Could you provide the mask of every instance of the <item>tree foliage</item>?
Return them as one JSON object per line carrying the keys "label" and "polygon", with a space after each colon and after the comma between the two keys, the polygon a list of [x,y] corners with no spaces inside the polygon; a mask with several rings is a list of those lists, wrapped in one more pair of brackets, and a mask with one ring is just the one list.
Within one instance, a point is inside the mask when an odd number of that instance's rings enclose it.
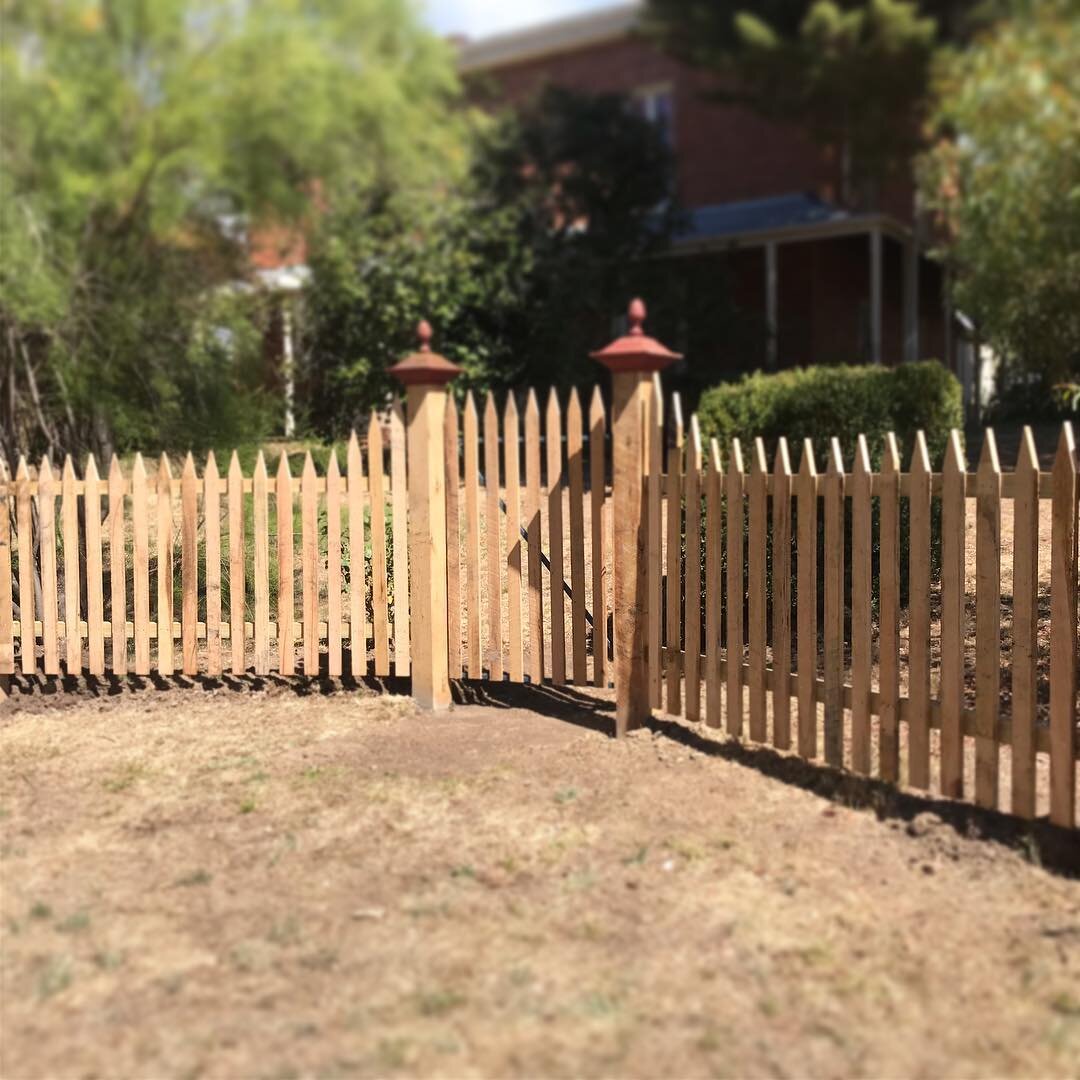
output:
{"label": "tree foliage", "polygon": [[198,437],[201,429],[243,432],[262,423],[258,394],[261,305],[233,285],[246,277],[244,230],[253,223],[310,221],[318,201],[333,202],[347,191],[428,186],[461,165],[459,130],[451,109],[456,82],[448,49],[418,26],[407,0],[267,0],[238,4],[191,0],[4,0],[2,53],[3,127],[0,175],[0,418],[6,450],[105,450],[117,444],[178,445]]}
{"label": "tree foliage", "polygon": [[941,253],[953,270],[956,305],[974,320],[982,337],[1010,365],[1040,376],[1046,385],[1080,373],[1080,5],[1074,0],[1042,0],[1016,3],[1011,16],[995,24],[966,50],[945,54],[936,68],[934,126],[938,138],[920,170],[924,198],[937,215],[943,239]]}
{"label": "tree foliage", "polygon": [[872,202],[881,186],[894,172],[907,166],[917,146],[920,113],[925,98],[930,60],[939,37],[961,37],[968,29],[976,4],[947,0],[757,0],[649,0],[647,27],[662,43],[686,60],[719,73],[716,95],[748,104],[770,119],[794,123],[843,156],[847,202]]}
{"label": "tree foliage", "polygon": [[380,195],[342,204],[326,215],[312,251],[313,280],[307,303],[305,334],[312,426],[329,434],[345,431],[395,388],[385,370],[414,345],[413,327],[422,316],[435,325],[437,347],[466,370],[456,386],[482,389],[526,383],[567,385],[596,377],[588,353],[610,334],[612,315],[624,308],[637,257],[661,249],[678,220],[670,199],[671,158],[658,132],[617,97],[549,89],[519,111],[476,125],[469,173],[461,183],[447,185],[436,202]]}

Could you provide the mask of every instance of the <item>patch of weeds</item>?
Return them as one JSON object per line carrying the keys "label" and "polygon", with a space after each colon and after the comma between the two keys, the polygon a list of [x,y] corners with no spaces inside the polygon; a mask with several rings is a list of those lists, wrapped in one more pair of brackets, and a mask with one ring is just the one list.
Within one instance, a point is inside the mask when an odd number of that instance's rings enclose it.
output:
{"label": "patch of weeds", "polygon": [[535,977],[531,969],[524,967],[514,967],[508,973],[508,980],[512,986],[520,988],[530,985],[534,981]]}
{"label": "patch of weeds", "polygon": [[463,864],[451,868],[450,872],[451,878],[465,878],[475,880],[477,875],[472,866]]}
{"label": "patch of weeds", "polygon": [[37,995],[40,1000],[45,1000],[63,991],[70,985],[72,978],[70,959],[66,956],[60,957],[53,956],[47,960],[38,974],[37,985]]}
{"label": "patch of weeds", "polygon": [[70,933],[79,933],[88,929],[90,924],[90,918],[88,913],[84,911],[79,911],[62,920],[56,924],[56,929],[61,932]]}
{"label": "patch of weeds", "polygon": [[240,814],[244,815],[252,813],[256,808],[256,802],[254,798],[247,798],[240,803],[239,810]]}
{"label": "patch of weeds", "polygon": [[434,1017],[443,1016],[466,1003],[466,997],[457,991],[450,989],[442,989],[431,991],[421,991],[416,996],[416,1007],[421,1016]]}
{"label": "patch of weeds", "polygon": [[35,901],[29,911],[29,918],[37,920],[44,920],[52,917],[52,910],[50,906],[42,901]]}
{"label": "patch of weeds", "polygon": [[217,758],[213,759],[202,768],[201,772],[208,773],[253,766],[257,765],[257,759],[252,755],[242,755]]}
{"label": "patch of weeds", "polygon": [[418,918],[428,917],[449,916],[451,909],[447,902],[443,901],[438,903],[420,903],[407,906],[403,908],[405,914]]}
{"label": "patch of weeds", "polygon": [[125,955],[121,952],[109,950],[102,950],[95,953],[92,958],[95,965],[102,971],[111,971],[120,968],[125,962]]}
{"label": "patch of weeds", "polygon": [[759,1001],[759,1009],[763,1016],[770,1018],[777,1016],[780,1012],[780,1006],[778,1001],[772,996],[768,996]]}
{"label": "patch of weeds", "polygon": [[589,891],[596,883],[596,879],[594,874],[589,869],[569,874],[566,879],[567,887],[572,891]]}
{"label": "patch of weeds", "polygon": [[270,860],[269,864],[271,867],[276,866],[283,856],[297,851],[298,845],[296,835],[290,832],[285,834],[282,838],[279,850],[274,853]]}
{"label": "patch of weeds", "polygon": [[5,921],[8,933],[11,936],[18,936],[21,932],[21,923],[17,920],[9,916]]}
{"label": "patch of weeds", "polygon": [[264,782],[269,779],[269,774],[264,771],[260,770],[248,777],[246,782],[251,783],[259,783]]}
{"label": "patch of weeds", "polygon": [[624,865],[640,865],[644,863],[648,852],[648,845],[641,845],[635,854],[625,857],[621,860]]}
{"label": "patch of weeds", "polygon": [[106,791],[116,794],[130,789],[139,780],[144,778],[149,774],[146,766],[138,762],[128,762],[120,767],[110,776],[103,781],[103,786]]}
{"label": "patch of weeds", "polygon": [[554,800],[556,804],[563,805],[575,800],[578,794],[574,787],[561,789],[554,794]]}
{"label": "patch of weeds", "polygon": [[289,915],[283,920],[272,925],[267,935],[267,939],[275,944],[282,946],[296,945],[300,939],[300,930],[298,921],[295,916]]}
{"label": "patch of weeds", "polygon": [[386,1068],[399,1069],[407,1065],[412,1056],[411,1040],[403,1038],[380,1039],[377,1048],[377,1053],[380,1063]]}
{"label": "patch of weeds", "polygon": [[512,857],[509,856],[498,859],[497,866],[508,874],[515,874],[518,869],[518,862]]}
{"label": "patch of weeds", "polygon": [[1072,1017],[1080,1017],[1080,997],[1074,995],[1067,991],[1062,991],[1053,998],[1050,1003],[1051,1009],[1062,1015]]}
{"label": "patch of weeds", "polygon": [[212,875],[205,870],[201,868],[179,878],[174,882],[174,886],[179,887],[183,887],[200,886],[209,884],[212,879]]}
{"label": "patch of weeds", "polygon": [[705,847],[697,841],[692,839],[677,839],[669,842],[668,846],[671,851],[688,862],[692,862],[705,857],[707,853]]}
{"label": "patch of weeds", "polygon": [[338,954],[336,950],[328,948],[322,948],[301,958],[300,963],[309,970],[327,971],[334,967],[338,960]]}
{"label": "patch of weeds", "polygon": [[723,1047],[720,1030],[710,1025],[699,1037],[696,1042],[697,1049],[705,1053],[714,1053],[718,1051]]}
{"label": "patch of weeds", "polygon": [[588,1016],[595,1018],[609,1017],[617,1012],[619,1008],[619,1003],[613,996],[598,992],[590,992],[581,1000],[581,1012]]}

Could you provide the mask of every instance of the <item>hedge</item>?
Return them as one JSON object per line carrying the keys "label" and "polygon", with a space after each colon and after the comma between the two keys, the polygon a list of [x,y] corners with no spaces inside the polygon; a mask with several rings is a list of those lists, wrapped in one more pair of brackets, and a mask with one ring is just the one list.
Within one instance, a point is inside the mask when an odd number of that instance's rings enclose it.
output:
{"label": "hedge", "polygon": [[758,435],[764,439],[771,467],[778,439],[787,436],[793,469],[799,468],[804,438],[812,440],[818,470],[825,470],[831,436],[840,440],[846,467],[850,470],[858,434],[866,435],[874,469],[880,466],[886,433],[894,432],[900,446],[903,470],[908,469],[917,430],[924,430],[933,467],[941,467],[950,429],[963,427],[962,389],[955,376],[934,360],[888,368],[879,366],[821,366],[793,369],[773,374],[756,373],[709,390],[702,395],[697,411],[703,438],[716,437],[724,448],[737,436],[746,448]]}

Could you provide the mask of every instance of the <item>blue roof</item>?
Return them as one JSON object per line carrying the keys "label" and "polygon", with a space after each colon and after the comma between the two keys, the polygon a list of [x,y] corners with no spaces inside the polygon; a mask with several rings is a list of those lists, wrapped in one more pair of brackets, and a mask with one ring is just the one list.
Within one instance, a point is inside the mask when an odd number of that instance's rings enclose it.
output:
{"label": "blue roof", "polygon": [[686,212],[688,228],[677,239],[685,242],[814,224],[851,217],[849,213],[809,193],[797,192],[766,198],[703,206]]}

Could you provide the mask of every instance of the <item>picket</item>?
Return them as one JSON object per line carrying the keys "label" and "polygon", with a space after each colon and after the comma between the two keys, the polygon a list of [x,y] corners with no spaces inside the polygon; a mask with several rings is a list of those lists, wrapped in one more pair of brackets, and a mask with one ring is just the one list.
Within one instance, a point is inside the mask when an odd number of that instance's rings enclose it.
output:
{"label": "picket", "polygon": [[598,385],[594,390],[590,405],[589,422],[590,486],[591,513],[590,518],[592,567],[591,581],[592,587],[591,596],[593,619],[592,652],[593,656],[593,681],[596,686],[606,686],[607,630],[607,573],[605,553],[608,548],[605,541],[606,473],[605,445],[606,433],[606,414]]}
{"label": "picket", "polygon": [[182,603],[181,616],[182,670],[185,675],[193,675],[199,672],[198,651],[198,482],[192,453],[187,453],[181,477],[181,573]]}
{"label": "picket", "polygon": [[672,441],[668,448],[666,491],[667,528],[666,543],[666,588],[665,592],[666,610],[666,711],[676,716],[681,710],[681,682],[683,673],[681,660],[683,605],[682,578],[682,514],[684,431],[681,397],[676,393],[671,398],[672,428]]}
{"label": "picket", "polygon": [[151,670],[150,649],[149,529],[148,504],[148,479],[142,455],[137,453],[132,470],[133,583],[134,611],[134,669],[136,675],[149,675]]}
{"label": "picket", "polygon": [[[690,423],[690,437],[687,453],[685,483],[686,494],[685,531],[686,556],[685,583],[686,608],[684,637],[685,642],[685,714],[688,721],[700,721],[700,669],[702,604],[701,599],[701,512],[703,457],[702,439],[697,415],[693,413]],[[713,542],[720,543],[718,531]]]}
{"label": "picket", "polygon": [[1077,449],[1072,427],[1067,422],[1063,427],[1053,464],[1050,654],[1050,821],[1057,825],[1072,826],[1076,824],[1076,726],[1077,648]]}
{"label": "picket", "polygon": [[0,499],[0,676],[5,676],[0,681],[0,701],[8,689],[9,680],[5,677],[15,673],[14,652],[13,587],[11,540],[11,517],[12,495],[11,478],[6,461],[0,459],[0,482],[4,486]]}
{"label": "picket", "polygon": [[475,400],[471,391],[466,396],[464,415],[464,474],[466,531],[465,550],[466,578],[467,670],[468,677],[474,679],[482,678],[481,599],[481,523],[479,513],[479,469],[478,420]]}
{"label": "picket", "polygon": [[722,722],[722,708],[720,660],[723,602],[721,577],[722,507],[724,477],[720,449],[716,438],[710,441],[709,469],[705,482],[706,525],[705,532],[705,587],[703,609],[705,644],[705,678],[706,726],[719,727]]}
{"label": "picket", "polygon": [[327,552],[326,556],[327,628],[327,673],[330,678],[340,678],[342,674],[343,627],[342,622],[342,547],[341,524],[343,483],[337,457],[336,450],[332,448],[327,469],[326,488]]}
{"label": "picket", "polygon": [[829,765],[844,766],[844,587],[845,565],[844,510],[845,486],[844,468],[839,442],[835,437],[830,443],[830,453],[824,481],[824,557],[823,561],[824,601],[822,634],[823,644],[824,706],[824,757]]}
{"label": "picket", "polygon": [[583,686],[587,680],[587,663],[585,577],[584,482],[582,412],[577,388],[571,388],[567,411],[567,468],[569,491],[569,538],[571,573],[571,628],[572,676],[575,686]]}
{"label": "picket", "polygon": [[960,433],[954,430],[950,434],[943,470],[942,491],[941,650],[940,700],[941,704],[941,791],[946,797],[962,798],[964,793],[963,716],[964,670],[965,518],[965,467]]}
{"label": "picket", "polygon": [[778,441],[773,472],[772,521],[772,659],[773,681],[773,745],[780,750],[790,749],[791,647],[791,605],[792,475],[787,440],[781,437]]}
{"label": "picket", "polygon": [[42,606],[43,671],[47,675],[60,675],[58,635],[58,593],[55,506],[55,478],[47,455],[39,466],[38,493],[39,548]]}
{"label": "picket", "polygon": [[245,611],[246,599],[246,581],[243,477],[237,453],[233,451],[227,478],[229,537],[229,587],[230,609],[229,627],[230,635],[231,670],[234,675],[243,675],[246,669]]}
{"label": "picket", "polygon": [[504,413],[503,435],[504,441],[504,469],[506,481],[506,537],[508,636],[507,671],[511,682],[520,683],[524,679],[522,628],[522,564],[520,475],[519,419],[515,396],[511,391],[507,397]]}
{"label": "picket", "polygon": [[548,498],[547,537],[550,569],[548,574],[549,588],[551,677],[554,685],[564,685],[566,680],[565,617],[564,601],[565,571],[563,552],[563,494],[562,435],[561,412],[557,395],[553,386],[549,395],[545,420],[545,434]]}
{"label": "picket", "polygon": [[767,486],[768,468],[763,440],[757,437],[754,443],[748,487],[748,556],[747,575],[748,621],[747,634],[749,658],[748,686],[749,702],[749,733],[752,741],[767,742],[766,643],[767,636],[766,615],[767,585]]}
{"label": "picket", "polygon": [[205,578],[206,584],[205,609],[207,673],[212,676],[219,676],[223,671],[221,641],[221,551],[220,540],[222,487],[214,453],[210,450],[204,469],[203,489],[205,528]]}
{"label": "picket", "polygon": [[744,504],[745,472],[740,441],[733,438],[725,484],[726,553],[727,557],[726,634],[726,729],[729,735],[740,737],[742,733],[744,708],[743,691],[744,611],[745,590],[744,585]]}
{"label": "picket", "polygon": [[171,470],[167,456],[162,454],[159,463],[155,496],[156,518],[157,586],[156,623],[157,649],[157,669],[161,674],[172,675],[174,671],[173,608],[174,568],[174,545],[172,499],[171,493],[172,477]]}
{"label": "picket", "polygon": [[319,675],[320,651],[319,622],[319,553],[317,477],[313,459],[309,450],[305,455],[301,476],[301,594],[303,657],[304,675],[309,678]]}
{"label": "picket", "polygon": [[817,473],[811,440],[805,439],[796,482],[797,536],[797,705],[798,725],[797,742],[799,755],[810,760],[817,756],[817,705],[814,691],[817,671],[817,538],[818,516]]}
{"label": "picket", "polygon": [[128,660],[127,609],[127,550],[124,509],[126,485],[118,458],[113,454],[110,465],[108,484],[109,561],[110,569],[110,627],[111,647],[110,656],[111,672],[116,675],[126,675]]}
{"label": "picket", "polygon": [[900,720],[899,709],[900,535],[900,455],[895,435],[891,431],[886,435],[879,484],[879,776],[891,782],[899,781]]}
{"label": "picket", "polygon": [[909,476],[909,611],[908,695],[910,707],[908,729],[908,783],[915,787],[929,789],[931,781],[930,758],[930,627],[931,523],[931,464],[924,434],[920,430],[916,436]]}
{"label": "picket", "polygon": [[975,803],[996,810],[998,803],[999,754],[996,728],[1000,701],[1000,648],[1001,472],[993,431],[986,430],[976,475],[976,670]]}
{"label": "picket", "polygon": [[22,675],[33,675],[36,671],[36,645],[35,618],[37,611],[35,592],[32,522],[31,481],[26,458],[20,455],[16,473],[16,500],[18,571],[18,587],[20,606],[20,664]]}
{"label": "picket", "polygon": [[80,547],[78,501],[74,465],[70,454],[65,457],[61,483],[61,515],[63,531],[63,561],[65,640],[65,665],[67,676],[79,676],[82,666],[82,639],[79,626],[80,612]]}
{"label": "picket", "polygon": [[389,635],[388,586],[386,556],[385,493],[382,431],[377,415],[372,411],[368,428],[368,477],[370,496],[370,527],[371,531],[374,674],[378,677],[389,676]]}
{"label": "picket", "polygon": [[541,473],[539,408],[535,391],[530,388],[527,400],[525,415],[526,526],[528,554],[528,627],[529,651],[528,673],[532,684],[540,684],[544,679],[543,616],[541,561]]}
{"label": "picket", "polygon": [[852,687],[851,730],[852,770],[864,775],[871,774],[871,714],[870,710],[872,631],[871,613],[872,601],[872,540],[871,465],[866,438],[860,434],[857,440],[851,486],[852,511],[851,566],[851,679]]}
{"label": "picket", "polygon": [[[459,441],[459,419],[457,406],[452,394],[448,394],[445,421],[445,469],[447,538],[448,646],[448,667],[450,679],[460,679],[463,671],[462,646],[462,614],[460,569],[461,549],[460,503],[461,467]],[[508,399],[508,405],[512,398],[512,393]]]}
{"label": "picket", "polygon": [[503,675],[502,602],[502,561],[500,519],[500,467],[499,426],[494,397],[490,390],[486,397],[484,415],[485,540],[488,604],[486,665],[491,679],[501,682]]}
{"label": "picket", "polygon": [[294,572],[294,510],[292,480],[287,451],[280,454],[274,485],[278,579],[277,608],[277,630],[278,670],[283,675],[295,674],[295,595]]}
{"label": "picket", "polygon": [[[86,552],[86,671],[93,675],[105,675],[105,624],[104,569],[102,543],[102,478],[98,475],[96,462],[91,454],[82,473],[85,486],[84,505]],[[3,607],[3,595],[0,591],[0,609]],[[0,590],[4,585],[0,579]]]}
{"label": "picket", "polygon": [[400,398],[395,397],[391,409],[390,422],[391,478],[394,609],[393,635],[394,653],[394,670],[397,677],[407,676],[411,669],[408,570],[408,523],[406,436],[403,407]]}
{"label": "picket", "polygon": [[1036,810],[1036,753],[1039,555],[1039,463],[1031,427],[1024,427],[1015,474],[1013,514],[1013,641],[1011,659],[1011,812],[1029,820],[1034,818]]}
{"label": "picket", "polygon": [[355,680],[367,675],[366,586],[364,507],[364,495],[365,481],[358,435],[354,429],[350,434],[346,453],[349,574],[350,672]]}
{"label": "picket", "polygon": [[253,501],[253,580],[252,584],[254,596],[253,655],[253,670],[256,675],[267,675],[270,670],[270,641],[269,548],[269,484],[264,454],[260,451],[257,457],[252,481]]}
{"label": "picket", "polygon": [[645,448],[647,475],[645,488],[646,502],[646,555],[647,565],[646,652],[648,667],[648,681],[651,707],[658,710],[662,705],[662,661],[661,654],[663,621],[662,588],[663,566],[662,539],[662,508],[663,434],[664,426],[662,389],[659,373],[654,371],[648,402]]}

